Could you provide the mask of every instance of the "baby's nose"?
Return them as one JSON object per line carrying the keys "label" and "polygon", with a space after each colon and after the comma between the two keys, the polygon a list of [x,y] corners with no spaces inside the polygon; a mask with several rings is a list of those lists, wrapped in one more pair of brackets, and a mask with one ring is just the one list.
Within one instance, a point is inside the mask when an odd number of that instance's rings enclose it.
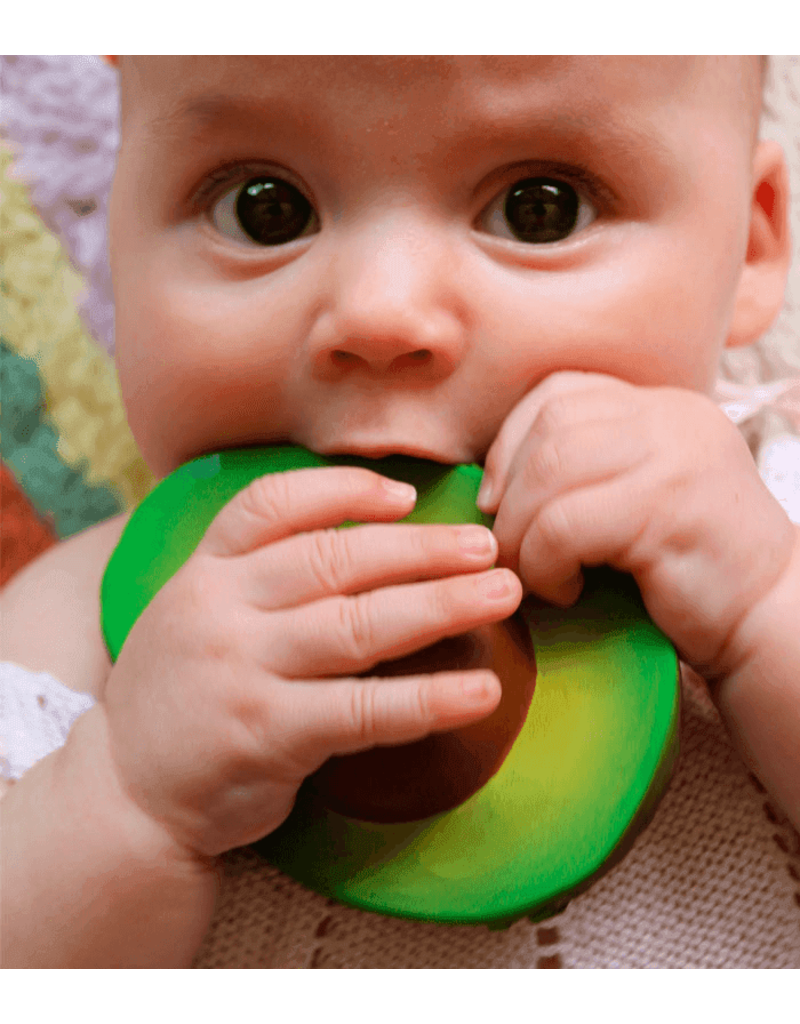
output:
{"label": "baby's nose", "polygon": [[414,372],[423,377],[443,376],[452,371],[457,363],[461,349],[456,331],[446,322],[432,323],[433,316],[423,323],[423,315],[417,315],[415,324],[411,316],[392,315],[392,310],[385,307],[371,315],[352,316],[333,325],[326,343],[317,351],[317,365],[327,364],[339,371],[361,371],[373,374],[394,374],[402,372]]}
{"label": "baby's nose", "polygon": [[320,373],[362,372],[375,375],[407,373],[429,380],[450,374],[464,354],[469,316],[454,258],[445,243],[421,230],[402,229],[396,224],[357,233],[332,256],[323,291],[325,300],[311,336],[315,366]]}
{"label": "baby's nose", "polygon": [[351,339],[345,348],[335,349],[330,353],[331,361],[338,367],[343,369],[360,366],[366,369],[371,369],[378,373],[388,373],[399,372],[412,366],[429,368],[436,360],[431,350],[425,349],[410,350],[410,346],[403,343],[383,345],[379,352],[376,345],[368,339]]}

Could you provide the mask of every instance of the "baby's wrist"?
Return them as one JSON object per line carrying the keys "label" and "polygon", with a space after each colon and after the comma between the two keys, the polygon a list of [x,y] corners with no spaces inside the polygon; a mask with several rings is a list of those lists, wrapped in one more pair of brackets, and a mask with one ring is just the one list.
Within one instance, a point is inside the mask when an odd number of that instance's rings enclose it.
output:
{"label": "baby's wrist", "polygon": [[785,567],[771,587],[743,617],[729,644],[726,668],[709,681],[715,700],[733,680],[740,684],[743,679],[764,677],[764,666],[780,660],[784,653],[791,654],[798,643],[797,610],[800,606],[800,526],[793,525],[793,545]]}
{"label": "baby's wrist", "polygon": [[152,820],[121,791],[106,752],[104,711],[96,705],[77,720],[65,745],[35,764],[3,798],[3,904],[2,957],[4,966],[50,968],[79,967],[190,967],[213,915],[218,883],[214,864],[181,848],[159,823]]}
{"label": "baby's wrist", "polygon": [[99,828],[114,830],[120,843],[129,844],[134,858],[143,857],[159,863],[167,869],[174,868],[182,872],[187,868],[214,873],[214,861],[181,843],[168,828],[139,805],[121,781],[111,748],[108,724],[102,704],[97,704],[77,720],[72,729],[67,743],[59,753],[62,761],[59,775],[69,790],[66,799],[76,798],[75,813],[92,813],[97,819]]}
{"label": "baby's wrist", "polygon": [[800,759],[798,755],[798,738],[800,734],[800,635],[796,610],[800,607],[800,527],[796,527],[796,539],[790,564],[770,592],[762,599],[743,623],[741,644],[745,653],[740,663],[718,683],[712,694],[724,721],[743,759],[787,814],[796,828],[800,829]]}

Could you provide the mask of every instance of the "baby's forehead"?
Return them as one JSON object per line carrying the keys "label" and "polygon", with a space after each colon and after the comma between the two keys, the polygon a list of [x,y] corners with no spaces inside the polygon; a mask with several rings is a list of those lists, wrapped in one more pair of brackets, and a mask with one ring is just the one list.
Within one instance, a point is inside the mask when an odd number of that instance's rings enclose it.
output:
{"label": "baby's forehead", "polygon": [[244,90],[259,82],[289,88],[299,80],[315,90],[334,92],[370,84],[379,88],[413,87],[422,83],[445,90],[466,82],[496,88],[525,91],[555,82],[572,87],[591,86],[617,91],[647,83],[656,88],[671,88],[680,91],[703,84],[731,84],[735,76],[741,77],[761,68],[759,57],[651,56],[314,56],[265,56],[215,56],[127,57],[122,60],[123,69],[135,65],[140,83],[146,79],[151,91],[183,89],[202,84],[224,86],[232,90]]}
{"label": "baby's forehead", "polygon": [[135,89],[139,100],[155,106],[209,94],[257,97],[262,94],[315,98],[323,102],[343,101],[365,106],[391,95],[398,105],[413,104],[415,96],[438,97],[443,101],[467,103],[479,97],[499,103],[523,99],[612,105],[640,102],[679,104],[690,99],[724,96],[743,76],[743,59],[748,66],[759,57],[711,54],[477,54],[147,54],[122,58],[123,88]]}
{"label": "baby's forehead", "polygon": [[349,115],[362,108],[368,116],[402,117],[406,112],[426,110],[425,123],[466,121],[474,109],[478,125],[496,114],[508,121],[518,115],[522,126],[531,113],[591,123],[600,131],[606,117],[669,111],[673,121],[683,108],[694,114],[698,108],[734,117],[738,127],[750,134],[760,111],[760,66],[757,58],[654,56],[305,56],[125,57],[122,62],[123,132],[127,110],[136,109],[137,117],[157,122],[160,128],[178,126],[181,118],[202,129],[224,118],[226,102],[247,104],[273,113],[284,105],[289,118],[305,107],[330,119],[347,109]]}
{"label": "baby's forehead", "polygon": [[493,89],[524,92],[554,84],[576,90],[590,87],[612,95],[622,95],[646,83],[654,91],[670,90],[677,94],[702,87],[723,91],[741,78],[759,79],[760,57],[643,56],[474,56],[227,56],[127,57],[122,60],[123,73],[134,66],[136,82],[152,95],[212,87],[238,92],[266,85],[272,90],[282,87],[289,90],[300,81],[316,92],[339,92],[369,86],[386,89],[411,88],[422,85],[446,92],[466,83]]}

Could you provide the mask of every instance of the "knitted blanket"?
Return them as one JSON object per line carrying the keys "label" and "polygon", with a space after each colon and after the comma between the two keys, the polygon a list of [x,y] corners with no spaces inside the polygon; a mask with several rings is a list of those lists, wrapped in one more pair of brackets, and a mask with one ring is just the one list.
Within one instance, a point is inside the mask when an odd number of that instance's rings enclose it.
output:
{"label": "knitted blanket", "polygon": [[[641,966],[652,949],[655,966],[800,966],[800,839],[738,762],[699,681],[689,679],[681,728],[685,759],[655,821],[625,862],[552,923],[515,925],[505,937],[473,929],[456,930],[444,945],[436,928],[410,922],[374,923],[359,911],[331,906],[253,861],[253,853],[242,851],[226,857],[226,884],[217,917],[197,966],[377,966],[477,967]],[[116,73],[96,57],[4,57],[0,58],[0,85],[3,97],[0,158],[0,585],[52,543],[137,505],[155,483],[127,427],[113,364],[113,307],[107,258],[106,215],[118,135]],[[716,397],[740,426],[757,460],[769,458],[770,444],[784,432],[800,433],[800,280],[797,252],[782,315],[759,345],[725,354]],[[771,58],[762,135],[781,141],[789,159],[793,188],[792,221],[794,239],[800,238],[800,57]],[[745,823],[745,809],[761,823],[733,857],[730,839]],[[693,923],[693,907],[701,889],[713,913]],[[715,805],[711,793],[729,792],[730,801]],[[800,493],[800,481],[789,483],[786,500]],[[716,898],[714,874],[726,866]],[[692,792],[710,794],[694,804]]]}

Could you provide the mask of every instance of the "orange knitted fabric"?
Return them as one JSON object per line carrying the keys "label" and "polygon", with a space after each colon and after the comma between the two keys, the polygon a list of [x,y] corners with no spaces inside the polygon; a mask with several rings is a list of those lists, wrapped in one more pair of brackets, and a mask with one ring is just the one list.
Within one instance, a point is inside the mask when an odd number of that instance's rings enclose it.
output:
{"label": "orange knitted fabric", "polygon": [[57,538],[53,529],[41,520],[6,464],[0,463],[0,542],[0,587],[4,586],[14,574],[56,542]]}

